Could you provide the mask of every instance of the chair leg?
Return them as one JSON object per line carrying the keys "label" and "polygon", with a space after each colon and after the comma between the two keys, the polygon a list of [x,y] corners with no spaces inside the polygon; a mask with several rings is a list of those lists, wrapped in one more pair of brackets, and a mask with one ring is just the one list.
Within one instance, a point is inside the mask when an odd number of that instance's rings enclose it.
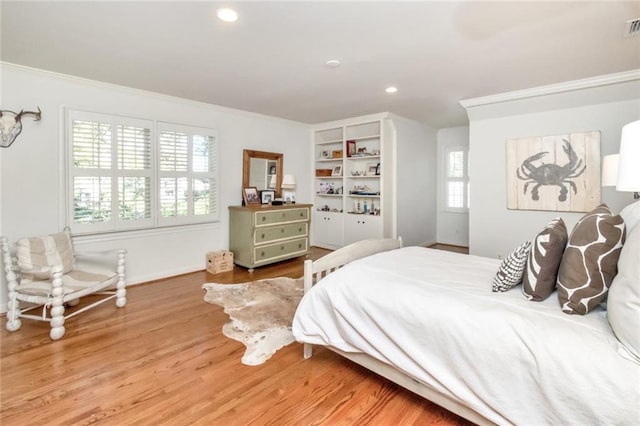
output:
{"label": "chair leg", "polygon": [[12,261],[9,248],[8,240],[5,236],[0,239],[0,248],[2,252],[3,261],[6,275],[8,295],[7,296],[7,316],[6,329],[11,332],[18,330],[21,326],[21,322],[20,317],[21,311],[19,307],[19,302],[16,291],[18,284],[16,275],[12,268]]}
{"label": "chair leg", "polygon": [[116,307],[124,307],[127,301],[126,296],[125,266],[125,250],[120,250],[118,254],[118,265],[117,269],[118,275],[118,281],[116,287]]}
{"label": "chair leg", "polygon": [[19,307],[19,302],[16,297],[17,293],[14,291],[10,291],[8,297],[8,306],[7,316],[6,329],[11,332],[16,331],[21,328],[22,322],[21,324],[20,315],[21,311]]}
{"label": "chair leg", "polygon": [[64,325],[65,319],[64,314],[65,308],[63,304],[63,297],[64,295],[62,285],[62,267],[54,267],[52,283],[52,298],[50,314],[51,314],[50,324],[51,328],[50,333],[50,338],[53,340],[57,340],[63,337],[66,331]]}

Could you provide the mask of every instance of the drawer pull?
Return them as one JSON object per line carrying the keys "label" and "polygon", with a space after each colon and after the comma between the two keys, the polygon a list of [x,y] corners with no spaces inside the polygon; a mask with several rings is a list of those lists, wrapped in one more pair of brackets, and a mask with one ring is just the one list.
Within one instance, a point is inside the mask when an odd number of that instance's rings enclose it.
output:
{"label": "drawer pull", "polygon": [[261,253],[262,258],[263,257],[265,256],[265,252],[263,250]]}
{"label": "drawer pull", "polygon": [[281,229],[281,233],[284,233],[286,231],[283,229]]}
{"label": "drawer pull", "polygon": [[263,222],[267,219],[266,218],[265,216],[262,216],[262,220]]}
{"label": "drawer pull", "polygon": [[261,234],[261,239],[265,239],[265,234],[263,234],[265,233]]}
{"label": "drawer pull", "polygon": [[281,250],[284,250],[284,246],[281,246]]}

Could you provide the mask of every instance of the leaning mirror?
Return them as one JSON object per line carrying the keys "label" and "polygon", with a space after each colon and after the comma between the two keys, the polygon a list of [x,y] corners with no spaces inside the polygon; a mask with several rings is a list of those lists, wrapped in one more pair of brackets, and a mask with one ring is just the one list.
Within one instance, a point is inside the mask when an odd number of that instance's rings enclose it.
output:
{"label": "leaning mirror", "polygon": [[281,197],[281,191],[283,163],[283,154],[270,152],[250,150],[245,149],[243,152],[243,187],[255,187],[259,190],[274,190],[276,199]]}

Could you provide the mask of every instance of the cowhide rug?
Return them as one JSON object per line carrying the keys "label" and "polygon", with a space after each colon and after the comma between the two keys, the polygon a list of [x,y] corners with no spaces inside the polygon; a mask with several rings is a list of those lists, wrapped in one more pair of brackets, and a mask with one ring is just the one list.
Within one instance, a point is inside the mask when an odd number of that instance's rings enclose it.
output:
{"label": "cowhide rug", "polygon": [[296,309],[303,294],[303,280],[283,277],[238,284],[225,284],[207,283],[202,286],[207,292],[204,298],[206,302],[222,306],[231,319],[223,327],[222,331],[225,336],[243,343],[247,348],[242,358],[242,363],[248,365],[258,365],[264,363],[279,349],[295,341],[291,331],[292,320]]}

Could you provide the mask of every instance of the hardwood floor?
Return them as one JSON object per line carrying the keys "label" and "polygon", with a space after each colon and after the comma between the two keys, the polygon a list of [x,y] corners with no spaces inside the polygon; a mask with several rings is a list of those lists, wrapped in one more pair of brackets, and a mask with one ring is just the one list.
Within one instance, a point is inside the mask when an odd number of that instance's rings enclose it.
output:
{"label": "hardwood floor", "polygon": [[450,251],[465,254],[469,254],[469,248],[467,247],[448,244],[436,243],[437,244],[430,245],[429,248],[434,248],[442,250]]}
{"label": "hardwood floor", "polygon": [[[295,343],[282,349],[262,366],[250,367],[239,363],[245,346],[222,335],[221,327],[229,319],[221,307],[204,302],[201,285],[206,282],[232,283],[277,276],[301,277],[304,257],[257,269],[252,276],[243,268],[236,266],[234,271],[213,275],[203,271],[130,287],[127,306],[120,309],[109,303],[67,320],[66,335],[59,341],[49,341],[49,324],[24,320],[21,330],[11,333],[6,331],[2,317],[0,373],[0,425],[78,425],[95,424],[122,425],[338,425],[462,425],[468,422],[323,348],[317,348],[309,361],[302,358],[302,345]],[[311,256],[314,260],[328,251],[313,248]]]}

